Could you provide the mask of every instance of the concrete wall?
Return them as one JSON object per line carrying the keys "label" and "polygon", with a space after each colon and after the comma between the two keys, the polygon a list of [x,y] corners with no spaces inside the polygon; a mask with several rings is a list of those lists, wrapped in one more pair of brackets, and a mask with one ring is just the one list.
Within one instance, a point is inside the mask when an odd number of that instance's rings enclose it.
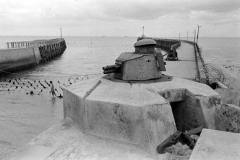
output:
{"label": "concrete wall", "polygon": [[21,42],[7,42],[8,46],[9,49],[4,49],[0,50],[0,73],[8,73],[8,71],[14,71],[18,70],[41,63],[43,63],[63,54],[66,48],[66,44],[64,39],[52,39],[50,40],[41,40]]}
{"label": "concrete wall", "polygon": [[[3,71],[9,71],[18,69],[38,64],[39,54],[37,54],[35,55],[34,48],[23,48],[19,49],[6,49],[0,50],[0,70]],[[37,47],[35,50],[37,51],[38,49]]]}

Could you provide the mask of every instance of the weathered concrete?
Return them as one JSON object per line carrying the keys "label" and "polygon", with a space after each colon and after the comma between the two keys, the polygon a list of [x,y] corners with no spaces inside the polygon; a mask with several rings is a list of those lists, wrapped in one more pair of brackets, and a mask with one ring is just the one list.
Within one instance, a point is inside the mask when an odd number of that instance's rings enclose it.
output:
{"label": "weathered concrete", "polygon": [[[183,130],[193,128],[202,125],[209,128],[215,128],[215,121],[214,116],[215,112],[215,108],[219,105],[220,101],[218,94],[207,86],[206,85],[183,79],[174,78],[170,81],[163,82],[157,81],[130,83],[119,81],[114,81],[104,78],[96,79],[84,81],[72,86],[67,89],[63,89],[64,99],[64,115],[73,119],[79,125],[83,132],[101,137],[108,138],[133,144],[135,144],[153,153],[156,153],[156,146],[161,143],[164,139],[170,135],[176,130],[174,120],[175,117],[178,129]],[[181,102],[182,105],[172,105],[168,102]]]}
{"label": "weathered concrete", "polygon": [[94,136],[83,134],[76,126],[72,125],[71,121],[67,121],[53,126],[46,131],[41,134],[33,139],[26,147],[24,150],[17,153],[10,160],[94,160],[92,159],[99,160],[152,160],[156,159],[161,160],[166,160],[166,155],[158,155],[154,156],[147,153],[147,152],[140,149],[134,145],[122,143],[104,139]]}
{"label": "weathered concrete", "polygon": [[239,160],[240,156],[240,151],[239,153],[240,145],[240,135],[235,133],[226,132],[214,130],[207,129],[203,129],[200,138],[199,138],[190,158],[190,160]]}
{"label": "weathered concrete", "polygon": [[34,49],[32,48],[22,48],[20,49],[1,49],[0,52],[0,57],[1,55],[0,62],[0,66],[1,70],[6,70],[15,69],[19,67],[26,67],[28,66],[37,64],[37,59],[41,58],[34,55]]}
{"label": "weathered concrete", "polygon": [[49,40],[40,40],[25,42],[8,42],[7,44],[10,49],[1,49],[0,52],[0,67],[1,71],[0,73],[8,73],[8,71],[14,71],[29,67],[30,66],[36,65],[42,62],[45,62],[50,60],[57,56],[60,56],[64,52],[66,48],[66,44],[64,39],[53,39]]}
{"label": "weathered concrete", "polygon": [[33,47],[34,56],[36,61],[36,64],[39,64],[41,60],[41,57],[40,52],[38,47]]}
{"label": "weathered concrete", "polygon": [[222,107],[217,108],[216,113],[216,129],[224,131],[228,131],[238,133],[240,133],[240,107],[230,104],[224,104],[220,106]]}

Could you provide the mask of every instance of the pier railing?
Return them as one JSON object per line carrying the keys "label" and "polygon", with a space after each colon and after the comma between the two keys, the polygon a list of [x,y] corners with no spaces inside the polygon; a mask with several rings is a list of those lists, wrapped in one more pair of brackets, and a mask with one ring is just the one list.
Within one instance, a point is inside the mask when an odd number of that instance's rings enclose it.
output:
{"label": "pier railing", "polygon": [[36,46],[38,47],[39,46],[49,45],[51,44],[58,43],[60,41],[65,40],[61,38],[55,38],[57,39],[44,40],[40,40],[26,41],[22,41],[10,42],[6,42],[7,48],[10,49],[24,48],[28,48]]}
{"label": "pier railing", "polygon": [[[194,50],[196,62],[197,72],[197,81],[204,82],[202,83],[210,84],[210,81],[208,68],[206,64],[202,55],[201,49],[200,48],[196,42],[185,40],[180,40],[182,41],[190,44],[194,46]],[[203,71],[203,75],[202,73],[201,71]]]}

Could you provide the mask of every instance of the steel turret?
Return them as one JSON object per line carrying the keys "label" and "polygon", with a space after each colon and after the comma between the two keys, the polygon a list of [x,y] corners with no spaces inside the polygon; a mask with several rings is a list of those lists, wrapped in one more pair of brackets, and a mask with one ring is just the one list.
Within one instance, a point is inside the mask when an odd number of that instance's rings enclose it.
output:
{"label": "steel turret", "polygon": [[111,65],[103,67],[103,70],[104,74],[108,74],[113,73],[115,78],[123,80],[147,80],[161,78],[161,71],[166,71],[165,64],[161,52],[156,50],[156,42],[152,39],[143,39],[138,41],[134,44],[135,50],[134,52],[127,52],[121,53],[119,57],[116,60],[114,65]]}

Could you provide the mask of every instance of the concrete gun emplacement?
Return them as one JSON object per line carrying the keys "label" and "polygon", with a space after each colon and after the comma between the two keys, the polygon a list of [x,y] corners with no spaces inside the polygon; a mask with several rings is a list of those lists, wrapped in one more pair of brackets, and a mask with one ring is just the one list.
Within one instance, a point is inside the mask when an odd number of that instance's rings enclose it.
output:
{"label": "concrete gun emplacement", "polygon": [[103,67],[103,72],[104,74],[108,74],[113,73],[115,78],[123,80],[144,80],[157,79],[162,77],[161,71],[166,71],[165,64],[161,52],[156,50],[156,42],[152,39],[143,39],[138,41],[134,44],[135,50],[134,52],[125,52],[121,54],[120,55],[116,60],[114,65],[110,65]]}

